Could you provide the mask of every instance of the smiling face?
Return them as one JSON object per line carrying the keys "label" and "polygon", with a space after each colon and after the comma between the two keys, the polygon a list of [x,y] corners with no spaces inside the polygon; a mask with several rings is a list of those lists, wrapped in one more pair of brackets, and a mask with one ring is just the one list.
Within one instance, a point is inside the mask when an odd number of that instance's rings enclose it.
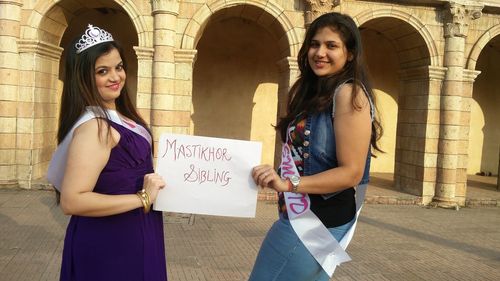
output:
{"label": "smiling face", "polygon": [[323,27],[316,32],[311,41],[307,56],[309,65],[314,73],[318,76],[324,76],[338,73],[342,70],[348,61],[352,60],[352,55],[347,49],[341,37],[339,32],[335,31],[328,27]]}
{"label": "smiling face", "polygon": [[110,109],[115,109],[115,101],[120,95],[121,91],[125,85],[126,75],[123,65],[122,59],[117,49],[113,48],[107,53],[101,56],[96,60],[95,67],[95,80],[97,89],[106,107]]}

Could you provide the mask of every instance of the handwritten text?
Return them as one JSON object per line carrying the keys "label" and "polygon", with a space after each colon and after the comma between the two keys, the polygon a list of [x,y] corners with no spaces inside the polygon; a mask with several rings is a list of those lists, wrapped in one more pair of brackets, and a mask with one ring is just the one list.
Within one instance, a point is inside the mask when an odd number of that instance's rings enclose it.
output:
{"label": "handwritten text", "polygon": [[163,153],[162,158],[164,158],[169,154],[173,154],[173,160],[182,159],[196,159],[208,161],[229,161],[232,159],[228,152],[226,148],[210,147],[194,144],[177,144],[177,139],[172,140],[166,139],[166,146],[164,154]]}
{"label": "handwritten text", "polygon": [[211,169],[209,170],[197,168],[195,165],[191,164],[189,169],[191,170],[184,174],[184,181],[191,182],[198,182],[199,184],[206,183],[210,183],[219,184],[222,186],[228,185],[231,179],[229,171],[220,171],[216,169]]}

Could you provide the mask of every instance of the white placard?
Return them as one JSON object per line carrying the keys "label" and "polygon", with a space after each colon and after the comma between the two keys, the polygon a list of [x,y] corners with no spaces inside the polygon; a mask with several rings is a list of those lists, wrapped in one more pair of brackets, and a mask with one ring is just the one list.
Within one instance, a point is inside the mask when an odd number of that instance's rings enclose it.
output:
{"label": "white placard", "polygon": [[213,215],[241,217],[255,217],[258,190],[251,176],[251,171],[253,167],[260,164],[262,146],[260,142],[171,134],[164,134],[160,135],[156,173],[161,175],[166,182],[166,187],[161,190],[153,206],[155,210],[174,212]]}

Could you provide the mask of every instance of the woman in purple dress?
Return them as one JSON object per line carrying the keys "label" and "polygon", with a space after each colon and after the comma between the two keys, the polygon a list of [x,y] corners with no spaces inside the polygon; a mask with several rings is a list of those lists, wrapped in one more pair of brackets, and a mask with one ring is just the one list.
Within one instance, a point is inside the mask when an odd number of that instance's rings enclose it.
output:
{"label": "woman in purple dress", "polygon": [[71,215],[65,238],[60,280],[79,280],[163,281],[167,280],[162,213],[151,210],[151,205],[155,200],[159,190],[165,186],[163,179],[153,171],[152,160],[151,135],[144,120],[140,117],[130,100],[125,86],[126,66],[122,50],[109,33],[90,24],[85,33],[67,48],[65,71],[66,75],[62,97],[57,138],[63,157],[53,157],[51,165],[60,160],[66,168],[55,172],[49,168],[48,179],[57,178],[51,182],[60,190],[60,205],[65,214]]}

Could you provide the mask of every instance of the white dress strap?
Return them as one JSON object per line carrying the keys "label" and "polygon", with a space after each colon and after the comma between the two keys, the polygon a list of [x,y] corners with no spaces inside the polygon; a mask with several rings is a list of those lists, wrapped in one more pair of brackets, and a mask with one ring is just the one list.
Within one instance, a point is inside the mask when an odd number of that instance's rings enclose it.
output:
{"label": "white dress strap", "polygon": [[[100,110],[92,107],[86,107],[85,111],[76,122],[59,145],[54,153],[49,165],[46,178],[59,191],[61,191],[62,182],[66,168],[68,151],[73,135],[75,129],[84,123],[92,119],[106,116],[96,116],[96,112]],[[152,141],[151,136],[146,129],[138,124],[131,126],[121,119],[116,111],[107,109],[103,112],[111,121],[124,127],[145,138],[151,146]]]}

